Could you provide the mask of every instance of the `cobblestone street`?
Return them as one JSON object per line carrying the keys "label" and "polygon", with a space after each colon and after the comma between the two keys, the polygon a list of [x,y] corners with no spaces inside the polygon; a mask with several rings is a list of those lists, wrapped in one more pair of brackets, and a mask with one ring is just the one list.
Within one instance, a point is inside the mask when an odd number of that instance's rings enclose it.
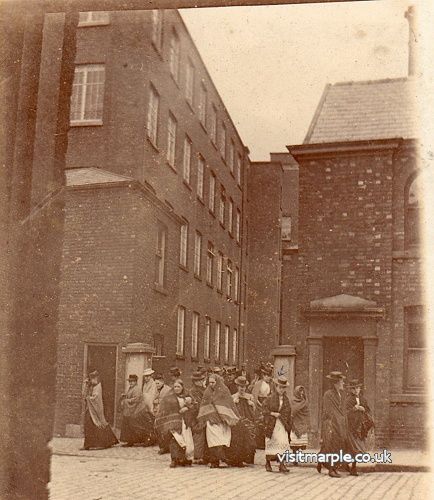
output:
{"label": "cobblestone street", "polygon": [[205,498],[222,499],[264,499],[284,497],[311,499],[321,498],[334,499],[413,499],[421,500],[429,498],[433,477],[431,473],[393,472],[367,473],[355,478],[344,473],[341,479],[331,479],[323,472],[320,476],[313,467],[292,468],[288,475],[266,473],[263,467],[263,452],[257,452],[256,465],[241,469],[232,468],[210,469],[204,466],[169,469],[169,455],[158,456],[155,448],[116,448],[86,452],[78,451],[79,440],[70,440],[74,442],[54,453],[52,461],[52,476],[50,499],[55,500],[80,500],[137,499],[201,499]]}

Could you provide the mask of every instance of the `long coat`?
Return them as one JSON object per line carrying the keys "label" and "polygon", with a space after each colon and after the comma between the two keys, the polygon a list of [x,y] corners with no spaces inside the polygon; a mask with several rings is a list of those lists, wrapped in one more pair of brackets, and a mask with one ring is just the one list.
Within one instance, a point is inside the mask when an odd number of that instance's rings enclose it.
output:
{"label": "long coat", "polygon": [[262,408],[264,417],[265,437],[271,438],[276,422],[276,417],[272,416],[270,412],[276,412],[280,413],[280,419],[282,422],[289,437],[291,429],[291,409],[288,397],[285,392],[283,395],[283,401],[282,406],[279,410],[279,396],[277,392],[272,392],[263,403]]}
{"label": "long coat", "polygon": [[347,432],[345,404],[345,397],[343,393],[339,393],[335,388],[325,391],[323,398],[322,421],[322,440],[321,453],[337,453],[340,449],[345,450],[347,445]]}
{"label": "long coat", "polygon": [[365,443],[364,443],[369,431],[374,425],[374,424],[370,408],[366,399],[360,395],[359,400],[360,404],[366,411],[356,409],[357,400],[355,395],[351,394],[347,396],[345,407],[346,408],[348,440],[349,451],[354,454],[365,452]]}

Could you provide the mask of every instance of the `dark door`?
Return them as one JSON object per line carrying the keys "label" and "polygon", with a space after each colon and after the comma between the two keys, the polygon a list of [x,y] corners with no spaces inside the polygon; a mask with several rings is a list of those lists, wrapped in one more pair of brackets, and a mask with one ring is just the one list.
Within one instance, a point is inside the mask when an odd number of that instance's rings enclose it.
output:
{"label": "dark door", "polygon": [[331,387],[326,375],[332,371],[341,371],[347,378],[347,380],[356,378],[363,382],[364,368],[364,357],[363,340],[359,337],[324,337],[323,348],[323,393]]}
{"label": "dark door", "polygon": [[96,370],[99,372],[102,386],[102,390],[105,418],[112,425],[114,424],[115,404],[116,369],[117,347],[112,345],[99,345],[87,344],[87,373]]}

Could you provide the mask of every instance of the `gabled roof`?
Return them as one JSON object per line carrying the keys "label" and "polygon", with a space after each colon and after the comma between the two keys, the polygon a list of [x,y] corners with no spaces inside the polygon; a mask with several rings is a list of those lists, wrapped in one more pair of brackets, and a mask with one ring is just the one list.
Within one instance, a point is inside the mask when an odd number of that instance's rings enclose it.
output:
{"label": "gabled roof", "polygon": [[122,182],[133,181],[132,178],[119,175],[109,171],[92,167],[86,167],[82,168],[66,169],[66,186],[79,186],[95,184],[117,183]]}
{"label": "gabled roof", "polygon": [[384,80],[337,83],[333,85],[327,85],[306,136],[304,143],[309,144],[396,138],[415,139],[418,135],[418,119],[414,107],[414,101],[417,97],[416,81],[412,78],[397,78]]}

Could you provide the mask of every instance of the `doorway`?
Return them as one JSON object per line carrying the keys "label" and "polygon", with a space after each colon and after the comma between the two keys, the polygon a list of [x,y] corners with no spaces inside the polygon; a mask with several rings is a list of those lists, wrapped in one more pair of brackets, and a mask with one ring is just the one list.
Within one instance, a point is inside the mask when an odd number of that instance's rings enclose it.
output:
{"label": "doorway", "polygon": [[85,365],[88,373],[95,370],[99,372],[102,390],[105,418],[113,427],[114,423],[116,394],[116,376],[117,354],[117,346],[104,344],[86,344],[85,357],[86,361]]}

